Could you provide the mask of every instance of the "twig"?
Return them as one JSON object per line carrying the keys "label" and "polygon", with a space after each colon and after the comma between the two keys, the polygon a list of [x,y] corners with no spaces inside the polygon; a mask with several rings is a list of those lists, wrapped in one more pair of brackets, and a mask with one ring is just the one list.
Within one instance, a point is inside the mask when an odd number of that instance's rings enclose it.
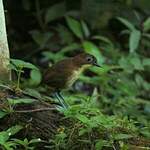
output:
{"label": "twig", "polygon": [[115,146],[114,145],[113,143],[112,145],[113,149],[116,150],[117,150]]}
{"label": "twig", "polygon": [[34,112],[45,111],[54,110],[58,110],[55,108],[38,108],[40,109],[36,109],[26,110],[15,110],[14,113],[25,113]]}

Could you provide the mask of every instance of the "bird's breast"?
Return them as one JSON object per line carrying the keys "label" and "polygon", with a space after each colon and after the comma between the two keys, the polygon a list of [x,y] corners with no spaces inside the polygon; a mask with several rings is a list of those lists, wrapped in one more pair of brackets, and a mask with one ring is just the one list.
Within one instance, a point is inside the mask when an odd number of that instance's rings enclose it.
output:
{"label": "bird's breast", "polygon": [[83,70],[84,69],[80,68],[79,69],[72,71],[72,73],[69,78],[68,81],[67,85],[68,87],[72,86],[74,82],[78,79],[80,74],[81,74]]}
{"label": "bird's breast", "polygon": [[80,74],[87,68],[91,65],[85,65],[73,71],[72,72],[68,80],[67,85],[68,87],[72,86],[74,82],[78,79]]}

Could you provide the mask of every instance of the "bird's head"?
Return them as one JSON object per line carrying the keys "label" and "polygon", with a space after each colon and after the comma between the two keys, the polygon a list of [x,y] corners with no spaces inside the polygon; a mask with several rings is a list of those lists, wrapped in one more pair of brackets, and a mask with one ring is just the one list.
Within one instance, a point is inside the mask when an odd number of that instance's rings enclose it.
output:
{"label": "bird's head", "polygon": [[98,65],[96,57],[90,54],[86,53],[82,53],[74,57],[73,58],[73,62],[74,62],[78,65],[82,67],[83,65],[83,67],[86,66],[95,66],[100,67],[102,66]]}

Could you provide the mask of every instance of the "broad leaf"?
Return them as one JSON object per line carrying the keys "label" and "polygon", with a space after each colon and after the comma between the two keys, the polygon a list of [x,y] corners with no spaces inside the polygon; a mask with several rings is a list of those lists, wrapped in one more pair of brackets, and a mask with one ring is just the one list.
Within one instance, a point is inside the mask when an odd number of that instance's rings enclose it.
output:
{"label": "broad leaf", "polygon": [[129,139],[133,137],[132,135],[128,134],[123,134],[119,133],[121,134],[116,134],[114,137],[114,139],[119,140],[125,139]]}
{"label": "broad leaf", "polygon": [[36,98],[41,98],[41,95],[37,90],[28,88],[26,89],[25,89],[24,93],[29,94],[27,95],[32,96]]}
{"label": "broad leaf", "polygon": [[42,141],[40,138],[36,138],[38,139],[33,139],[29,141],[29,144],[38,143]]}
{"label": "broad leaf", "polygon": [[42,74],[41,76],[40,70],[34,70],[36,69],[32,70],[31,69],[30,77],[31,77],[30,81],[32,85],[37,85],[41,82],[42,78]]}
{"label": "broad leaf", "polygon": [[0,110],[0,119],[7,115],[7,113],[3,111]]}
{"label": "broad leaf", "polygon": [[4,131],[3,131],[1,132],[0,133],[0,146],[2,143],[2,145],[9,139],[9,135],[8,132]]}
{"label": "broad leaf", "polygon": [[89,37],[90,36],[90,32],[88,27],[86,23],[82,20],[81,23],[84,35],[86,36],[84,37]]}
{"label": "broad leaf", "polygon": [[112,40],[110,40],[106,37],[98,35],[96,36],[94,36],[91,38],[99,40],[106,43],[107,44],[111,45],[113,48],[113,43],[110,41]]}
{"label": "broad leaf", "polygon": [[9,133],[9,136],[14,135],[20,131],[23,127],[19,125],[14,125],[16,126],[13,126],[6,131]]}
{"label": "broad leaf", "polygon": [[45,18],[45,22],[47,23],[57,19],[61,17],[65,14],[66,10],[65,4],[63,1],[62,3],[58,3],[54,5],[47,9],[49,10],[46,12]]}
{"label": "broad leaf", "polygon": [[8,142],[7,141],[11,135],[13,135],[20,131],[23,127],[19,125],[15,125],[17,126],[12,126],[12,127],[5,131],[0,132],[0,144],[4,145],[6,143],[4,142]]}
{"label": "broad leaf", "polygon": [[143,66],[150,66],[150,58],[144,58],[143,61]]}
{"label": "broad leaf", "polygon": [[141,75],[140,74],[136,74],[135,76],[135,80],[138,86],[140,87],[143,83],[144,81]]}
{"label": "broad leaf", "polygon": [[89,120],[85,115],[77,114],[76,117],[78,119],[82,122],[87,124],[88,122],[89,124]]}
{"label": "broad leaf", "polygon": [[23,68],[36,69],[38,69],[36,66],[28,62],[22,61],[24,60],[16,59],[10,59],[11,63],[16,67]]}
{"label": "broad leaf", "polygon": [[90,131],[86,128],[80,128],[79,132],[79,136],[81,136]]}
{"label": "broad leaf", "polygon": [[22,104],[28,104],[32,103],[36,101],[35,99],[26,98],[22,98],[14,99],[9,98],[7,99],[10,105],[20,104],[24,103]]}
{"label": "broad leaf", "polygon": [[102,150],[103,146],[104,146],[108,145],[108,141],[102,140],[98,140],[95,145],[95,149],[98,150]]}
{"label": "broad leaf", "polygon": [[150,131],[148,127],[146,127],[140,130],[141,135],[142,134],[146,137],[150,139]]}
{"label": "broad leaf", "polygon": [[80,22],[70,17],[66,17],[66,20],[68,25],[70,29],[78,38],[83,39],[83,35],[82,28]]}
{"label": "broad leaf", "polygon": [[134,67],[134,69],[139,70],[144,70],[142,63],[143,62],[139,59],[141,58],[134,56],[136,57],[132,57],[130,58],[130,62]]}
{"label": "broad leaf", "polygon": [[30,32],[30,33],[32,37],[36,44],[38,44],[42,49],[44,47],[53,34],[49,32],[45,33],[43,33],[37,30],[33,30],[31,31]]}
{"label": "broad leaf", "polygon": [[129,49],[131,53],[135,51],[138,47],[140,42],[141,34],[141,32],[137,30],[133,30],[130,35],[129,42]]}
{"label": "broad leaf", "polygon": [[143,28],[145,29],[142,29],[146,32],[150,30],[150,18],[149,16],[143,24]]}
{"label": "broad leaf", "polygon": [[131,23],[126,19],[119,17],[116,18],[122,23],[129,29],[132,31],[136,29],[135,28],[133,24]]}

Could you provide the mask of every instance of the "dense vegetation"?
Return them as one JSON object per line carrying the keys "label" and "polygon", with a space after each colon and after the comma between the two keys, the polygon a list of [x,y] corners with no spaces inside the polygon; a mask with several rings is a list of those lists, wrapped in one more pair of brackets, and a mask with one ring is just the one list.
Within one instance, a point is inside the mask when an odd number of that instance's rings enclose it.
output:
{"label": "dense vegetation", "polygon": [[[8,0],[5,3],[7,21],[8,37],[11,56],[11,63],[10,67],[14,73],[14,79],[13,83],[1,84],[2,88],[15,89],[16,93],[23,91],[32,96],[35,96],[41,99],[47,101],[45,86],[41,84],[42,74],[45,68],[58,61],[64,58],[72,56],[84,51],[94,55],[103,68],[99,68],[92,67],[79,77],[79,79],[69,91],[63,91],[64,99],[72,106],[67,110],[57,109],[63,114],[61,123],[52,138],[47,140],[37,137],[20,137],[18,133],[26,126],[19,123],[7,129],[0,127],[0,148],[5,150],[26,149],[38,149],[39,142],[43,144],[43,149],[70,150],[83,149],[100,150],[119,150],[150,149],[150,96],[149,72],[150,66],[150,32],[150,4],[148,0],[90,0],[74,1],[68,0],[64,1],[54,0],[49,1],[31,0],[12,1]],[[31,98],[16,98],[15,96],[7,98],[0,93],[0,118],[3,119],[9,115],[9,117],[13,116],[15,105],[26,103],[31,104],[35,101]],[[1,107],[3,100],[5,98],[5,107]]]}

